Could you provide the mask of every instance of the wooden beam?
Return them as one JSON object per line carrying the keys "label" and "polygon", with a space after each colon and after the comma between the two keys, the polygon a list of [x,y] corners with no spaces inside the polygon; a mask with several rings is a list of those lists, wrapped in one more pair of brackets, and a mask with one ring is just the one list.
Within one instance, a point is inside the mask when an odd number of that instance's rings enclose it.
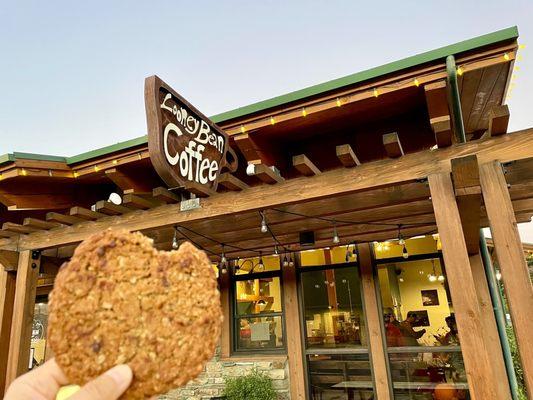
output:
{"label": "wooden beam", "polygon": [[338,158],[344,167],[353,167],[361,164],[355,153],[349,144],[342,145],[336,146],[336,154]]}
{"label": "wooden beam", "polygon": [[533,305],[533,289],[523,251],[520,236],[517,228],[516,221],[505,178],[501,166],[498,162],[480,164],[480,179],[484,201],[488,216],[495,249],[503,281],[520,355],[526,386],[528,393],[533,393],[533,320],[530,316]]}
{"label": "wooden beam", "polygon": [[481,311],[476,294],[475,285],[472,273],[452,183],[449,173],[430,174],[428,179],[445,262],[449,287],[461,342],[461,347],[471,396],[476,399],[498,399],[498,388],[500,377],[494,375],[493,362],[489,353],[481,317]]}
{"label": "wooden beam", "polygon": [[460,216],[468,253],[471,255],[479,253],[479,235],[481,212],[481,189],[479,179],[479,172],[477,158],[475,155],[474,155],[451,160],[451,164],[454,187]]}
{"label": "wooden beam", "polygon": [[506,134],[507,132],[510,115],[508,105],[499,105],[491,108],[489,112],[489,117],[488,136],[496,136]]}
{"label": "wooden beam", "polygon": [[301,400],[306,399],[305,371],[301,325],[300,326],[301,316],[299,311],[298,292],[298,281],[296,268],[282,267],[283,289],[283,296],[285,316],[287,353],[288,358],[290,379],[290,399]]}
{"label": "wooden beam", "polygon": [[9,348],[11,327],[13,314],[13,308],[15,295],[16,277],[16,273],[7,271],[3,268],[0,268],[0,397],[3,397],[6,385],[6,376],[8,361]]}
{"label": "wooden beam", "polygon": [[402,147],[397,132],[385,134],[383,136],[383,142],[387,155],[391,158],[397,158],[404,155],[403,149]]}
{"label": "wooden beam", "polygon": [[249,187],[246,183],[242,181],[230,173],[226,172],[226,173],[221,174],[219,178],[219,184],[226,188],[226,189],[234,191],[238,191],[243,190]]}
{"label": "wooden beam", "polygon": [[14,379],[27,371],[28,367],[30,351],[31,334],[36,292],[37,280],[39,271],[40,257],[33,259],[31,250],[27,250],[20,253],[17,275],[12,322],[10,337],[8,361],[6,380],[6,386],[9,386]]}
{"label": "wooden beam", "polygon": [[79,218],[84,220],[93,221],[106,216],[105,214],[94,211],[83,207],[76,206],[71,208],[69,213],[71,216]]}
{"label": "wooden beam", "polygon": [[105,176],[111,180],[123,193],[143,193],[152,191],[152,184],[144,177],[142,177],[120,168],[111,168],[105,170]]}
{"label": "wooden beam", "polygon": [[388,363],[384,340],[385,334],[383,330],[381,318],[381,310],[379,309],[372,263],[372,253],[369,242],[357,245],[359,266],[361,275],[361,286],[364,300],[364,310],[367,322],[367,328],[369,336],[369,351],[372,355],[371,360],[376,392],[377,399],[390,399],[393,397],[391,392],[387,364]]}
{"label": "wooden beam", "polygon": [[77,217],[62,214],[54,212],[51,212],[46,214],[46,221],[55,222],[66,225],[72,225],[83,221],[83,220]]}
{"label": "wooden beam", "polygon": [[[506,377],[507,375],[502,349],[489,290],[483,262],[478,250],[478,253],[469,257],[473,279],[474,279],[475,289],[481,313],[481,321],[486,342],[488,354],[489,352],[494,369],[495,376]],[[496,387],[498,391],[497,399],[509,399],[511,395],[508,379],[500,379],[499,383]]]}
{"label": "wooden beam", "polygon": [[7,271],[16,271],[18,265],[19,253],[15,251],[9,250],[0,250],[0,265],[1,269],[5,269]]}
{"label": "wooden beam", "polygon": [[304,153],[299,155],[293,156],[292,161],[293,166],[304,176],[310,176],[319,175],[321,172],[307,157]]}
{"label": "wooden beam", "polygon": [[27,226],[25,226],[18,224],[10,222],[6,222],[2,224],[2,230],[15,233],[22,234],[27,234],[41,230]]}
{"label": "wooden beam", "polygon": [[145,210],[151,208],[156,207],[162,204],[162,203],[154,199],[150,199],[141,197],[137,195],[131,194],[127,194],[123,196],[123,203],[125,207],[136,209],[140,209]]}
{"label": "wooden beam", "polygon": [[447,97],[447,87],[445,79],[424,86],[427,108],[431,126],[434,132],[437,145],[440,148],[451,146],[453,137],[450,114]]}
{"label": "wooden beam", "polygon": [[5,231],[0,230],[0,238],[9,238],[17,235],[17,234],[13,232]]}
{"label": "wooden beam", "polygon": [[25,218],[23,221],[23,225],[38,230],[47,230],[63,226],[64,225],[56,222],[48,221],[46,221],[29,217],[30,218]]}
{"label": "wooden beam", "polygon": [[189,182],[186,188],[183,188],[187,191],[194,194],[199,197],[207,197],[216,194],[216,192],[210,188],[195,182]]}
{"label": "wooden beam", "polygon": [[98,201],[95,205],[95,209],[99,212],[109,215],[119,215],[128,213],[132,211],[130,208],[120,205],[115,204],[109,201],[101,200],[102,201]]}
{"label": "wooden beam", "polygon": [[413,182],[439,172],[451,172],[450,160],[462,156],[476,154],[480,163],[498,159],[504,162],[529,158],[533,157],[533,147],[531,143],[533,136],[533,128],[508,135],[453,146],[437,151],[424,151],[406,155],[396,160],[387,159],[363,164],[356,169],[334,169],[310,178],[304,177],[288,180],[273,186],[262,185],[251,187],[244,192],[227,192],[205,199],[202,203],[202,207],[191,212],[180,212],[180,204],[170,204],[141,212],[132,212],[119,219],[107,218],[69,228],[55,229],[54,234],[37,232],[15,239],[4,239],[0,248],[9,249],[47,248],[80,242],[95,232],[111,227],[119,227],[130,230],[146,230],[218,217],[241,214],[247,212],[268,209],[297,203],[323,199],[330,197],[346,195],[375,188]]}
{"label": "wooden beam", "polygon": [[254,171],[253,175],[257,177],[262,181],[269,184],[279,183],[284,181],[284,178],[276,172],[270,167],[264,164],[253,164]]}
{"label": "wooden beam", "polygon": [[163,187],[156,187],[158,188],[154,188],[152,192],[152,196],[156,199],[164,203],[171,204],[176,203],[180,203],[182,199],[180,195],[172,192],[167,189]]}
{"label": "wooden beam", "polygon": [[256,142],[248,133],[242,133],[233,137],[235,142],[235,143],[246,160],[250,163],[263,163],[272,161],[265,155]]}

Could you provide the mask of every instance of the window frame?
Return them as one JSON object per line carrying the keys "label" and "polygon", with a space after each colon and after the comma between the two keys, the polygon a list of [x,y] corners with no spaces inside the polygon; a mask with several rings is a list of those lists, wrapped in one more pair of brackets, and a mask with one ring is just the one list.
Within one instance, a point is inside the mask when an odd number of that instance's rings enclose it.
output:
{"label": "window frame", "polygon": [[[230,326],[231,328],[231,354],[246,355],[285,354],[287,350],[286,337],[285,316],[284,293],[282,272],[280,264],[280,269],[271,271],[257,272],[242,274],[236,274],[232,271],[230,277],[230,286],[231,320]],[[243,281],[260,279],[263,278],[279,278],[280,284],[280,293],[281,311],[256,314],[246,314],[238,315],[237,308],[237,303],[236,282]],[[239,348],[239,339],[238,335],[239,331],[239,323],[241,319],[260,318],[265,317],[281,317],[281,323],[283,342],[283,346],[279,347],[257,348],[251,349]]]}

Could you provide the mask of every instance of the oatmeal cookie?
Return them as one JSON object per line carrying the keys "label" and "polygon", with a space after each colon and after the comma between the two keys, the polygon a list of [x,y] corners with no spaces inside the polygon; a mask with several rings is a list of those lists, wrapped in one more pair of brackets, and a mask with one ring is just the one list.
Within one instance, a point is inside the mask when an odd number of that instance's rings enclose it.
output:
{"label": "oatmeal cookie", "polygon": [[140,233],[106,230],[90,237],[78,246],[71,260],[60,269],[50,296],[49,311],[48,340],[58,363],[72,383],[83,385],[117,364],[126,363],[132,368],[134,374],[133,383],[121,398],[125,399],[143,399],[186,384],[203,370],[205,364],[214,354],[221,330],[222,315],[215,273],[206,255],[189,243],[182,244],[177,251],[157,251],[151,240]]}

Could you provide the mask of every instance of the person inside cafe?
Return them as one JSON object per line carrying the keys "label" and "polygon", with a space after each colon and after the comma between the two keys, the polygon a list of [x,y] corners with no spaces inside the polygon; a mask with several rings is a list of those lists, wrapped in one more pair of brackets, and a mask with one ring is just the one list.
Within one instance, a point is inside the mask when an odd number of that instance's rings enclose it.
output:
{"label": "person inside cafe", "polygon": [[416,331],[412,328],[416,325],[418,318],[416,313],[412,311],[409,311],[405,320],[399,324],[399,328],[401,332],[402,338],[402,345],[407,346],[419,346],[418,340],[426,333],[426,329]]}

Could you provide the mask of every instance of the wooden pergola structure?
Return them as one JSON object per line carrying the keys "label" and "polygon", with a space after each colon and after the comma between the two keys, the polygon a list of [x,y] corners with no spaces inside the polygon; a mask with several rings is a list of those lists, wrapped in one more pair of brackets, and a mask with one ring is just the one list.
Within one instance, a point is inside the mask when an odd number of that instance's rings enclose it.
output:
{"label": "wooden pergola structure", "polygon": [[[276,241],[259,231],[262,211],[278,241],[293,251],[300,251],[300,232],[314,231],[316,248],[331,246],[332,218],[344,243],[358,243],[374,379],[378,399],[392,398],[374,281],[370,242],[396,238],[399,225],[405,236],[439,233],[459,330],[464,360],[471,394],[475,399],[510,399],[503,357],[479,250],[479,228],[490,226],[512,316],[529,392],[533,394],[533,318],[533,292],[516,224],[530,220],[533,213],[533,128],[507,133],[509,113],[504,101],[518,47],[516,28],[511,28],[226,113],[211,118],[228,134],[239,159],[238,171],[221,175],[217,192],[199,191],[192,193],[166,188],[151,165],[145,137],[69,158],[13,153],[0,158],[0,265],[0,388],[27,369],[34,302],[38,287],[39,274],[53,278],[63,260],[68,260],[77,244],[92,234],[106,228],[123,228],[148,234],[159,249],[170,249],[176,225],[191,233],[196,243],[209,251],[214,262],[219,261],[220,243],[225,243],[227,257],[254,257],[252,249],[273,254]],[[304,399],[306,391],[295,269],[283,268],[283,290],[292,399]],[[459,71],[458,89],[467,142],[459,143],[456,133],[458,129],[449,94],[452,88],[444,58],[453,54]],[[222,356],[230,357],[230,322],[226,320],[221,342]],[[220,276],[224,311],[229,316],[228,275]],[[122,195],[121,205],[108,200],[111,192]]]}

